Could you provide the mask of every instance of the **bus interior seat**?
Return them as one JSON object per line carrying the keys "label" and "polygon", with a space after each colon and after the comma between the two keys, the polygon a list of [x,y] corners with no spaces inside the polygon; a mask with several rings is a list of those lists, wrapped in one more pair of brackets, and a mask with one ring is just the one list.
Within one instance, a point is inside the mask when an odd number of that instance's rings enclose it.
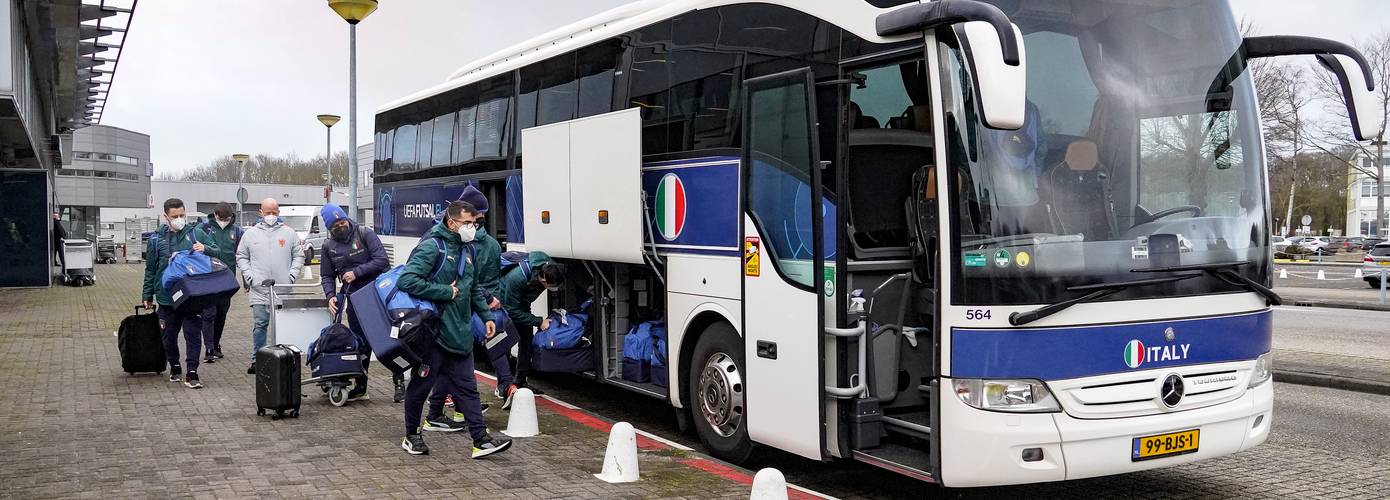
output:
{"label": "bus interior seat", "polygon": [[[1055,165],[1043,176],[1048,212],[1058,234],[1083,234],[1090,240],[1107,240],[1115,234],[1111,199],[1108,189],[1108,175],[1099,161],[1099,154],[1096,143],[1088,139],[1081,139],[1071,142],[1061,163]],[[1096,206],[1107,207],[1104,211],[1097,213]]]}
{"label": "bus interior seat", "polygon": [[849,120],[851,129],[876,129],[880,128],[880,124],[877,119],[871,116],[864,116],[862,110],[858,103],[850,102],[850,115]]}
{"label": "bus interior seat", "polygon": [[856,258],[909,257],[912,238],[903,204],[912,196],[912,176],[920,168],[933,162],[932,135],[914,130],[882,129],[854,129],[849,132],[849,155],[848,203],[850,210],[850,241]]}

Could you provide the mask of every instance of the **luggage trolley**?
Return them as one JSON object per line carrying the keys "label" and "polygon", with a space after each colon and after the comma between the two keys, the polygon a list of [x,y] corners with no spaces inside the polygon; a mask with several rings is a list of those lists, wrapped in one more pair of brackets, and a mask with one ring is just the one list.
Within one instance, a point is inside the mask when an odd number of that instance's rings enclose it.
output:
{"label": "luggage trolley", "polygon": [[94,269],[95,254],[93,243],[85,239],[62,239],[62,246],[63,259],[62,278],[64,284],[70,286],[88,286],[93,285],[95,280]]}
{"label": "luggage trolley", "polygon": [[[320,284],[307,284],[273,285],[271,291],[270,344],[281,344],[294,345],[304,352],[309,352],[310,346],[317,340],[322,329],[334,321],[333,315],[329,312],[327,299],[323,297]],[[332,363],[331,373],[325,373],[301,381],[301,385],[318,384],[334,406],[346,405],[349,390],[355,377],[363,375],[359,354],[353,353],[353,360],[342,359],[343,363]],[[346,303],[340,303],[339,307],[346,307]]]}

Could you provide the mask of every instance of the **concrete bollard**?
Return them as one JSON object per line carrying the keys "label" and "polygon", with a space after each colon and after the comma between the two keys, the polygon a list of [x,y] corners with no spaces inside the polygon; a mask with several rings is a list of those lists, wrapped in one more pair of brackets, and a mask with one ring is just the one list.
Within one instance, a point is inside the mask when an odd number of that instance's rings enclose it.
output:
{"label": "concrete bollard", "polygon": [[603,468],[600,474],[596,474],[595,477],[608,483],[627,483],[639,480],[639,469],[635,429],[628,422],[619,422],[612,427],[606,451]]}
{"label": "concrete bollard", "polygon": [[302,281],[312,281],[314,280],[311,266],[305,264],[302,269],[302,272],[299,278]]}
{"label": "concrete bollard", "polygon": [[508,421],[508,427],[502,431],[505,435],[512,437],[533,437],[539,435],[537,412],[534,393],[529,388],[520,388],[514,393]]}
{"label": "concrete bollard", "polygon": [[1364,276],[1361,268],[1357,268],[1354,273],[1353,279],[1364,279]]}
{"label": "concrete bollard", "polygon": [[1317,275],[1316,279],[1319,280],[1324,280],[1326,279],[1325,274],[1323,270],[1319,269]]}
{"label": "concrete bollard", "polygon": [[778,469],[772,468],[763,468],[757,472],[753,480],[751,495],[749,500],[788,500],[788,491],[786,481],[784,475]]}
{"label": "concrete bollard", "polygon": [[1281,268],[1279,272],[1278,278],[1281,279],[1287,279],[1288,277],[1287,269],[1285,268]]}

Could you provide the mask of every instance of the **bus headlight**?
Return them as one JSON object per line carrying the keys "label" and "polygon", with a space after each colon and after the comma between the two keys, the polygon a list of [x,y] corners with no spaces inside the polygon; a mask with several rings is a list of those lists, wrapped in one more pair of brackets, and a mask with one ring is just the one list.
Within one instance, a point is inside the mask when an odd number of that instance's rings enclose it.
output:
{"label": "bus headlight", "polygon": [[951,379],[955,392],[962,402],[975,408],[994,411],[1035,413],[1060,411],[1060,406],[1043,382],[1033,379],[995,380],[973,379]]}
{"label": "bus headlight", "polygon": [[1272,379],[1272,353],[1265,353],[1257,358],[1255,366],[1249,383],[1247,388],[1254,388]]}

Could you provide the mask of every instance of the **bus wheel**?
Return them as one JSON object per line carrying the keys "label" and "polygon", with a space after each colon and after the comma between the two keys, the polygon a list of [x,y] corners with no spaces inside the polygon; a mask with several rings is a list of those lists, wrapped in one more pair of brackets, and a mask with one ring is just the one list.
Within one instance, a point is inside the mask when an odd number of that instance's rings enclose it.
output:
{"label": "bus wheel", "polygon": [[752,444],[747,435],[745,412],[745,399],[746,389],[743,378],[744,365],[743,350],[739,338],[729,324],[717,323],[707,328],[698,341],[692,358],[689,381],[690,407],[697,432],[703,442],[713,455],[734,463],[745,461],[752,453]]}

